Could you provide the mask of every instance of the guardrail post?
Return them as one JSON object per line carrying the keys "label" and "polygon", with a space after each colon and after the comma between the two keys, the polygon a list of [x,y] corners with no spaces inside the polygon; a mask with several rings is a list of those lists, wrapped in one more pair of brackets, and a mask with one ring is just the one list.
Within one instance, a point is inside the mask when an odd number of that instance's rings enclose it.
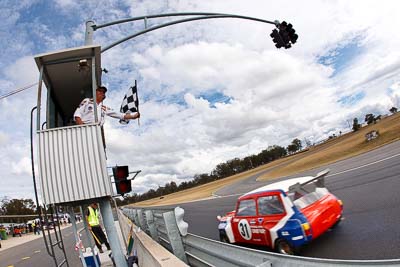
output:
{"label": "guardrail post", "polygon": [[183,245],[182,239],[177,225],[174,211],[168,211],[170,212],[163,213],[163,216],[167,233],[173,252],[178,258],[188,264],[187,260]]}
{"label": "guardrail post", "polygon": [[138,215],[139,210],[135,209],[134,211],[133,209],[133,220],[136,225],[140,227],[141,227],[140,224],[139,220]]}
{"label": "guardrail post", "polygon": [[184,220],[183,222],[184,213],[184,209],[179,207],[176,207],[174,210],[176,221],[178,228],[180,232],[181,236],[186,236],[188,232],[188,222],[187,224]]}
{"label": "guardrail post", "polygon": [[135,210],[134,209],[130,209],[128,212],[128,215],[127,215],[130,220],[134,223],[136,224],[134,218],[135,220],[134,216]]}
{"label": "guardrail post", "polygon": [[152,210],[146,210],[145,212],[147,223],[152,239],[158,242],[158,236],[157,231],[153,214]]}
{"label": "guardrail post", "polygon": [[146,228],[146,223],[143,215],[143,211],[144,210],[141,209],[137,210],[138,221],[139,225],[143,231],[145,231],[147,227]]}

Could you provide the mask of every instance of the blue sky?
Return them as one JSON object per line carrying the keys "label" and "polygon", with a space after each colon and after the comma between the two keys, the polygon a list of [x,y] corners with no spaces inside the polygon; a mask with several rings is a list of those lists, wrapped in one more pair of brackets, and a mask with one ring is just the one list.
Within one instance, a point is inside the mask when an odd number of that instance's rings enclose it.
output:
{"label": "blue sky", "polygon": [[[127,164],[132,169],[141,169],[142,173],[134,181],[134,191],[140,193],[171,181],[179,183],[201,173],[208,173],[220,162],[257,153],[271,145],[287,145],[295,138],[318,141],[340,131],[345,132],[349,130],[347,121],[357,117],[361,122],[365,114],[373,112],[384,114],[393,106],[400,106],[400,58],[398,50],[400,39],[393,35],[400,23],[397,13],[400,5],[395,1],[311,1],[306,2],[253,0],[179,1],[127,1],[29,0],[16,2],[3,0],[0,4],[0,44],[2,48],[0,52],[0,95],[36,82],[38,78],[38,72],[32,57],[41,53],[84,45],[85,20],[92,19],[98,24],[120,19],[150,14],[178,12],[221,12],[256,17],[268,20],[285,20],[293,24],[299,36],[297,43],[289,50],[277,50],[269,37],[272,25],[233,19],[210,20],[176,25],[141,36],[113,48],[102,55],[102,67],[110,71],[103,75],[103,82],[109,89],[106,104],[118,110],[126,89],[137,79],[142,115],[140,128],[135,122],[123,127],[110,118],[106,123],[108,165]],[[30,169],[29,122],[31,108],[36,105],[36,86],[19,94],[0,100],[1,113],[0,118],[0,197],[34,197]],[[94,43],[104,47],[126,36],[143,29],[143,21],[100,29],[94,33]],[[149,20],[149,25],[156,25],[169,19]]]}
{"label": "blue sky", "polygon": [[341,42],[338,43],[338,46],[326,52],[319,58],[318,62],[326,66],[330,66],[334,69],[332,76],[337,75],[346,70],[346,68],[351,66],[353,61],[357,59],[363,52],[363,48],[362,46],[363,36],[359,35],[351,38],[346,38]]}

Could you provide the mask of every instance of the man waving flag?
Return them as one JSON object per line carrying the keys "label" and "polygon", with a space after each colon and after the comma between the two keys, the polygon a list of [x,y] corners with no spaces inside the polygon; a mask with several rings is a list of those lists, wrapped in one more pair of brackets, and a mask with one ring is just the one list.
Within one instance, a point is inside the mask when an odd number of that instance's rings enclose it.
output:
{"label": "man waving flag", "polygon": [[[120,112],[123,113],[127,114],[137,112],[139,112],[139,101],[137,93],[137,83],[135,79],[135,85],[129,88],[128,92],[126,93],[121,105]],[[125,125],[129,123],[129,120],[122,120],[118,121],[122,124],[126,124]]]}

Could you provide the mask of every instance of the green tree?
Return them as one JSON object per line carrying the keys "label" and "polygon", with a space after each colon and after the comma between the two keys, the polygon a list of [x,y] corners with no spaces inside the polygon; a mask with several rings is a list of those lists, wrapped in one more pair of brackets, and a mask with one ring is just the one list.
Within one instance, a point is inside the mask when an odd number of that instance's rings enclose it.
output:
{"label": "green tree", "polygon": [[397,110],[399,110],[395,107],[393,107],[389,110],[392,114],[397,113]]}
{"label": "green tree", "polygon": [[224,178],[230,176],[234,174],[234,171],[230,168],[229,164],[225,163],[221,163],[217,165],[213,172],[213,176],[214,175],[218,177],[218,179]]}
{"label": "green tree", "polygon": [[289,153],[293,153],[297,151],[297,146],[293,144],[289,144],[291,145],[288,145],[287,150]]}
{"label": "green tree", "polygon": [[359,119],[355,118],[353,120],[353,128],[352,126],[353,131],[357,131],[359,130],[361,126],[358,122],[358,120]]}
{"label": "green tree", "polygon": [[300,140],[297,138],[294,139],[294,141],[293,139],[291,144],[293,148],[294,149],[296,150],[294,152],[298,151],[302,149],[302,145],[301,140]]}
{"label": "green tree", "polygon": [[0,209],[2,214],[9,215],[30,215],[35,214],[36,210],[36,206],[33,201],[32,199],[12,199],[10,200],[5,198],[1,201],[0,205]]}
{"label": "green tree", "polygon": [[365,123],[366,121],[368,125],[376,122],[375,116],[372,114],[366,114],[365,117]]}

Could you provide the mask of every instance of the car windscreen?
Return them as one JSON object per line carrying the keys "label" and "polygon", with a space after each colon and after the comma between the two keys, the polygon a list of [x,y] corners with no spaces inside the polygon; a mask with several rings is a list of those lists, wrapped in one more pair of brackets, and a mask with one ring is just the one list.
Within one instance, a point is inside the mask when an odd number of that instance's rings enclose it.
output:
{"label": "car windscreen", "polygon": [[256,216],[256,205],[254,200],[252,199],[249,199],[245,200],[241,200],[239,203],[238,209],[236,215],[237,216]]}

